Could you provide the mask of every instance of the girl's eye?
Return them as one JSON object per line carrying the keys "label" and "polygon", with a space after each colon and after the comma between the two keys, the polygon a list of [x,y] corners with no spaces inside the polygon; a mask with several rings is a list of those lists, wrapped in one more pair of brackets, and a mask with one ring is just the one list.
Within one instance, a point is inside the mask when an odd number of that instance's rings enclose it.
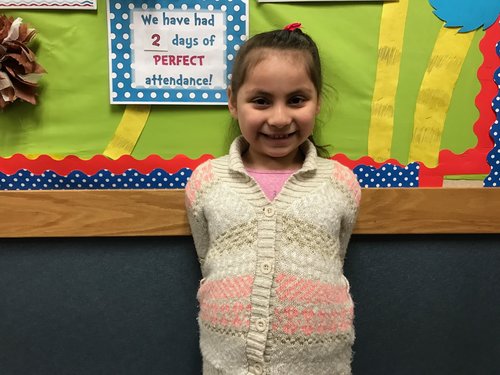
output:
{"label": "girl's eye", "polygon": [[258,97],[260,98],[254,98],[252,101],[252,103],[258,106],[265,106],[269,104],[269,101],[264,98]]}
{"label": "girl's eye", "polygon": [[303,104],[306,100],[306,98],[302,96],[295,96],[289,99],[289,103],[292,105],[299,105]]}

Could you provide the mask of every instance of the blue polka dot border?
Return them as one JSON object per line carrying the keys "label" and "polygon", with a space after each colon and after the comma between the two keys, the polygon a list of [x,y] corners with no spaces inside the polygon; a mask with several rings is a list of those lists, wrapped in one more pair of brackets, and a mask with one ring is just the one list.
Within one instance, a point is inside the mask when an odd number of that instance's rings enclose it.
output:
{"label": "blue polka dot border", "polygon": [[56,190],[107,189],[184,189],[192,171],[188,168],[184,168],[173,174],[171,174],[161,169],[156,169],[147,174],[143,174],[133,169],[129,169],[121,174],[115,174],[107,170],[102,170],[95,174],[91,175],[87,175],[79,171],[73,171],[66,176],[62,176],[50,170],[38,175],[32,173],[25,169],[20,170],[14,174],[8,175],[0,172],[0,190]]}
{"label": "blue polka dot border", "polygon": [[357,177],[360,186],[364,188],[380,188],[403,187],[419,187],[419,164],[415,162],[403,167],[397,166],[389,163],[385,164],[378,168],[366,165],[362,165],[356,166],[353,170]]}
{"label": "blue polka dot border", "polygon": [[[110,80],[110,100],[112,104],[227,104],[227,85],[230,79],[234,57],[248,36],[248,0],[242,0],[130,0],[108,0],[108,24]],[[223,19],[222,50],[217,49],[223,56],[221,63],[206,70],[200,67],[195,75],[162,68],[162,74],[152,74],[149,80],[135,79],[140,75],[136,69],[136,65],[143,66],[145,61],[141,57],[138,64],[135,59],[139,49],[134,49],[134,43],[138,45],[139,41],[133,40],[138,28],[131,20],[143,11],[174,15],[178,12],[195,12],[199,15],[207,15],[214,14]],[[196,56],[196,46],[186,50],[185,54],[179,55],[172,52],[170,56],[168,50],[173,47],[171,43],[169,49],[167,45],[158,48],[158,56],[165,56],[165,66],[171,63],[169,59],[173,56],[180,59],[173,63],[179,65],[179,61]],[[138,34],[141,43],[155,43],[154,35]],[[196,26],[189,24],[187,32],[196,33]],[[201,60],[195,58],[192,62],[201,64]],[[211,70],[217,74],[206,74]],[[201,36],[198,44],[203,45]],[[172,41],[173,37],[169,35],[168,40]],[[141,48],[141,53],[148,50]],[[212,81],[213,75],[218,78]],[[190,73],[197,70],[191,68]],[[158,18],[159,22],[164,22]]]}
{"label": "blue polka dot border", "polygon": [[[60,175],[53,171],[47,170],[41,174],[35,174],[26,169],[22,169],[11,175],[0,172],[0,190],[58,190],[111,189],[184,189],[192,173],[191,169],[183,168],[175,173],[169,173],[162,169],[155,169],[146,175],[130,168],[121,174],[116,174],[106,170],[102,170],[92,175],[88,175],[80,171],[74,171],[66,175]],[[418,163],[412,163],[404,167],[400,167],[389,163],[377,168],[366,165],[359,165],[353,169],[361,186],[366,188],[401,187],[418,187],[418,178],[419,167]]]}

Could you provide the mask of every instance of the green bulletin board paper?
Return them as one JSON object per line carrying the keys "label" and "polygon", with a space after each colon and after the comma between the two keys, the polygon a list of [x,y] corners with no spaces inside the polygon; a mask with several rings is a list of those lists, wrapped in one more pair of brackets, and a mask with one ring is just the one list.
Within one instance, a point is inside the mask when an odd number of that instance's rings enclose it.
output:
{"label": "green bulletin board paper", "polygon": [[39,61],[48,72],[40,81],[41,87],[38,106],[34,106],[24,103],[16,103],[0,115],[0,144],[2,156],[9,156],[14,153],[33,154],[50,154],[60,156],[74,154],[85,158],[100,153],[114,131],[114,126],[120,121],[122,109],[118,107],[114,108],[110,106],[108,97],[107,50],[105,13],[103,8],[96,12],[90,11],[59,11],[53,10],[31,11],[9,10],[4,13],[9,16],[20,17],[38,31],[34,49]]}
{"label": "green bulletin board paper", "polygon": [[[105,1],[100,0],[96,12],[4,10],[8,16],[20,17],[38,30],[35,50],[40,62],[49,73],[41,79],[40,104],[34,107],[25,103],[16,103],[0,115],[0,156],[9,156],[15,153],[63,156],[72,154],[85,158],[102,153],[120,121],[125,106],[109,104],[108,51],[106,9]],[[378,35],[382,3],[356,3],[266,4],[250,1],[250,34],[282,27],[290,22],[301,22],[304,30],[317,41],[323,59],[325,87],[321,118],[321,143],[333,145],[332,153],[344,153],[353,160],[366,155],[371,99],[374,86],[377,59]],[[157,105],[152,107],[148,121],[132,155],[140,160],[155,153],[167,159],[180,153],[196,159],[203,154],[221,155],[226,153],[231,123],[226,106],[188,106]],[[405,163],[411,135],[411,120],[420,81],[416,72],[424,72],[434,41],[432,37],[443,23],[432,14],[426,1],[412,3],[405,36],[407,56],[403,55],[400,80],[407,87],[398,93],[393,154]],[[479,87],[476,76],[477,68],[482,60],[476,43],[465,62],[464,69],[468,69],[467,78],[457,84],[458,97],[454,96],[450,110],[450,121],[459,122],[452,127],[446,126],[443,144],[458,153],[476,142],[471,129],[477,115],[474,103]]]}
{"label": "green bulletin board paper", "polygon": [[480,114],[474,102],[475,98],[479,93],[481,88],[477,75],[477,70],[483,61],[483,57],[479,48],[479,43],[484,35],[484,30],[477,30],[472,45],[464,62],[462,69],[467,74],[461,74],[454,92],[447,116],[441,145],[441,149],[448,149],[452,150],[456,153],[461,153],[477,144],[477,138],[473,131],[473,126],[478,119]]}

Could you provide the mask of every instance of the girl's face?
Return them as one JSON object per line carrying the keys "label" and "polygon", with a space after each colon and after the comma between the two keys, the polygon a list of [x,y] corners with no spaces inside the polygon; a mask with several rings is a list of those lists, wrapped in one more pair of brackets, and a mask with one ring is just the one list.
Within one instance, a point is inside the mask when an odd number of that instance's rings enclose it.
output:
{"label": "girl's face", "polygon": [[303,156],[298,148],[312,133],[320,105],[317,91],[307,72],[305,57],[303,53],[296,51],[280,51],[269,49],[265,51],[265,57],[255,65],[247,72],[245,81],[236,94],[229,91],[229,110],[233,117],[238,121],[242,135],[249,144],[249,149],[243,156],[244,166],[260,169],[294,169],[302,166]]}

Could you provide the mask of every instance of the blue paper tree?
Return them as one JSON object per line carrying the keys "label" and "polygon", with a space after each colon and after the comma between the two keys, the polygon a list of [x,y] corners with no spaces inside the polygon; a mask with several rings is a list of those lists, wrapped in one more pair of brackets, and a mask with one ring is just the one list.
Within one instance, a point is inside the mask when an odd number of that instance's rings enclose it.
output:
{"label": "blue paper tree", "polygon": [[430,0],[430,3],[434,9],[434,14],[439,18],[445,22],[445,27],[451,28],[455,27],[460,28],[459,32],[468,32],[482,27],[486,29],[494,23],[500,13],[500,0]]}

